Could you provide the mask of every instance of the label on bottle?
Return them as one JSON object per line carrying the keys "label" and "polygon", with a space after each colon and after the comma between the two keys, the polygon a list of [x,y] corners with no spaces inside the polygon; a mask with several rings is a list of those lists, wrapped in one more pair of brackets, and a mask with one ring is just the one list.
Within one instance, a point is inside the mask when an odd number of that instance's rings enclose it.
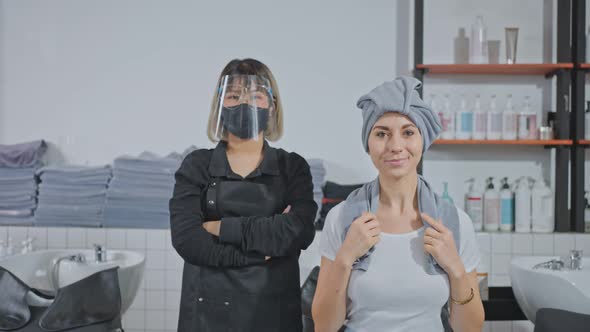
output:
{"label": "label on bottle", "polygon": [[527,139],[529,136],[529,123],[528,125],[529,120],[528,116],[524,114],[520,114],[518,117],[518,138],[521,139]]}
{"label": "label on bottle", "polygon": [[515,210],[515,228],[517,232],[529,232],[531,229],[531,198],[530,193],[526,192],[527,193],[519,192],[517,191],[516,195]]}
{"label": "label on bottle", "polygon": [[489,128],[491,132],[501,133],[502,129],[502,114],[500,113],[490,113],[490,119]]}
{"label": "label on bottle", "polygon": [[499,226],[500,216],[499,217],[500,207],[500,199],[486,199],[484,206],[484,225],[489,226],[495,227]]}
{"label": "label on bottle", "polygon": [[487,125],[486,113],[475,113],[474,116],[474,133],[486,133]]}
{"label": "label on bottle", "polygon": [[528,128],[528,138],[531,139],[537,139],[537,118],[536,114],[530,114],[527,116],[528,120],[528,124],[527,122]]}
{"label": "label on bottle", "polygon": [[453,117],[451,113],[440,112],[438,113],[442,129],[442,132],[453,132],[454,128]]}
{"label": "label on bottle", "polygon": [[481,224],[483,221],[483,217],[482,213],[483,207],[483,202],[481,198],[479,197],[467,197],[466,204],[466,211],[469,216],[474,224]]}
{"label": "label on bottle", "polygon": [[462,112],[460,115],[460,121],[461,123],[458,129],[463,132],[466,132],[471,133],[473,130],[473,113],[471,112]]}
{"label": "label on bottle", "polygon": [[513,215],[514,207],[514,202],[512,198],[505,198],[501,199],[501,224],[504,225],[513,225],[514,223]]}
{"label": "label on bottle", "polygon": [[517,117],[515,113],[511,113],[507,114],[504,114],[503,119],[503,132],[507,134],[512,134],[515,136],[517,129]]}

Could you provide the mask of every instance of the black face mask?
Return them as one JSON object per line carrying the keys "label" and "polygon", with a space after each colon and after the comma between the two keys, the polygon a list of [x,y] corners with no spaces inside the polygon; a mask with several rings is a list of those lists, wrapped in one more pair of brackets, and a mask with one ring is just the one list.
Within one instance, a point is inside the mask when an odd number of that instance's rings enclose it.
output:
{"label": "black face mask", "polygon": [[[246,139],[253,138],[267,129],[269,117],[269,108],[257,108],[256,112],[253,111],[253,107],[248,104],[241,104],[232,108],[222,107],[221,113],[221,119],[224,128],[234,135],[242,139]],[[254,120],[254,113],[256,113],[259,131],[258,133],[254,133],[252,128]]]}

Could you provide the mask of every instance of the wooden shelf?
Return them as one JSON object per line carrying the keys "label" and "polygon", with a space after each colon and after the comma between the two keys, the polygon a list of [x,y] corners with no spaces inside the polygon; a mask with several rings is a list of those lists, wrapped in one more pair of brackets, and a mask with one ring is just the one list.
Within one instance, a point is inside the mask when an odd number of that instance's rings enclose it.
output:
{"label": "wooden shelf", "polygon": [[590,145],[590,140],[580,140],[579,139],[578,144],[583,145]]}
{"label": "wooden shelf", "polygon": [[572,145],[574,141],[570,140],[445,140],[439,139],[434,142],[434,144],[439,145],[517,145],[528,146],[532,145],[537,146],[557,146]]}
{"label": "wooden shelf", "polygon": [[590,69],[590,63],[582,63],[584,64],[580,64],[580,68],[586,69]]}
{"label": "wooden shelf", "polygon": [[473,75],[548,75],[560,69],[573,69],[573,63],[557,63],[555,64],[419,64],[415,67],[425,70],[429,74],[450,74]]}

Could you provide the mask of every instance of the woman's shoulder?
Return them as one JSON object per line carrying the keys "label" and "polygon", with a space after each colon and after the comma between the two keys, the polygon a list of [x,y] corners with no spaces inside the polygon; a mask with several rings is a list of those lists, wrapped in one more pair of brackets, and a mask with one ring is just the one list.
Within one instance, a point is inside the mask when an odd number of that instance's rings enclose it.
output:
{"label": "woman's shoulder", "polygon": [[271,147],[269,148],[274,149],[277,155],[277,158],[286,160],[287,161],[293,163],[295,162],[300,163],[306,163],[307,165],[307,160],[299,154],[293,151],[288,151],[282,148],[276,147]]}
{"label": "woman's shoulder", "polygon": [[325,218],[323,227],[322,231],[325,235],[338,238],[341,238],[344,229],[342,217],[343,213],[346,204],[344,201],[339,203],[329,210]]}
{"label": "woman's shoulder", "polygon": [[204,169],[208,167],[214,149],[208,149],[202,148],[204,149],[197,149],[187,154],[181,163],[179,169],[193,170]]}
{"label": "woman's shoulder", "polygon": [[454,208],[456,209],[459,221],[461,228],[472,225],[472,221],[468,214],[462,209],[459,207],[455,205]]}
{"label": "woman's shoulder", "polygon": [[310,165],[307,159],[302,156],[296,152],[292,151],[287,151],[282,148],[271,147],[275,152],[279,167],[285,172],[288,174],[297,174],[306,169],[310,169]]}

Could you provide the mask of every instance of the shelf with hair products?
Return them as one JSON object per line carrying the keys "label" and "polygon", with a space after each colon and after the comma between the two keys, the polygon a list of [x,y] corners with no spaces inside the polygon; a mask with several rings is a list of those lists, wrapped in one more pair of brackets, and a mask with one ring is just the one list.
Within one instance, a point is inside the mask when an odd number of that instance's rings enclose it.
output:
{"label": "shelf with hair products", "polygon": [[[506,80],[510,80],[512,76],[536,76],[541,75],[547,78],[555,78],[555,112],[553,120],[553,127],[533,127],[529,135],[523,136],[519,135],[505,136],[501,132],[493,136],[487,135],[475,135],[476,122],[474,121],[472,129],[473,135],[459,136],[459,134],[444,137],[434,142],[435,146],[472,146],[476,145],[493,147],[524,146],[549,148],[555,151],[554,178],[555,176],[554,205],[555,232],[582,231],[572,221],[576,219],[574,212],[570,212],[568,199],[575,193],[569,189],[570,154],[573,148],[578,145],[570,131],[571,124],[569,103],[573,98],[570,94],[570,78],[578,67],[573,60],[570,39],[573,33],[574,20],[571,15],[575,11],[569,1],[557,2],[557,42],[556,46],[557,56],[555,63],[489,63],[486,54],[484,61],[472,61],[465,58],[462,63],[450,64],[434,64],[424,63],[424,0],[416,0],[414,12],[414,76],[423,82],[426,75],[445,75],[446,79],[453,80],[454,76],[458,78],[465,75],[504,75]],[[476,98],[474,111],[468,110],[474,119],[478,116],[479,93]],[[551,131],[543,138],[539,129]],[[459,126],[452,124],[454,130],[459,133]],[[461,100],[462,108],[466,102],[463,95]],[[461,108],[453,116],[460,117]],[[518,123],[521,114],[515,111]],[[531,106],[528,97],[524,105]],[[538,123],[537,118],[533,117],[531,122]],[[428,168],[428,161],[421,166]],[[517,82],[522,82],[524,78],[519,78]]]}
{"label": "shelf with hair products", "polygon": [[[460,82],[473,81],[472,76],[489,76],[490,83],[499,80],[519,83],[538,80],[537,75],[553,81],[546,83],[554,86],[553,98],[543,98],[547,100],[553,100],[555,112],[552,119],[551,135],[536,130],[534,139],[526,140],[524,136],[510,137],[501,133],[499,138],[497,132],[492,136],[457,135],[461,127],[454,121],[466,107],[465,96],[461,96],[460,106],[456,111],[446,105],[439,114],[442,118],[445,112],[454,114],[447,121],[455,134],[448,135],[434,142],[435,147],[452,146],[460,152],[462,148],[482,146],[482,150],[502,148],[498,153],[520,147],[541,148],[550,148],[552,155],[552,170],[555,181],[554,196],[554,216],[556,232],[584,232],[583,216],[584,180],[584,149],[590,146],[590,140],[584,141],[583,129],[584,115],[584,99],[583,95],[584,79],[578,76],[590,71],[590,64],[581,64],[577,60],[583,58],[585,46],[584,42],[576,49],[575,42],[584,37],[585,4],[578,1],[556,1],[556,42],[554,47],[556,54],[553,63],[525,63],[499,64],[497,60],[499,50],[495,55],[496,63],[488,63],[487,54],[485,61],[459,61],[455,58],[456,64],[444,63],[424,63],[424,37],[425,31],[424,0],[416,0],[414,8],[414,64],[413,75],[427,86],[424,80],[425,76],[450,82],[456,79]],[[489,300],[483,301],[487,320],[521,320],[525,319],[513,297],[497,296],[495,291],[502,288],[502,293],[512,293],[510,287],[491,287]],[[428,161],[424,161],[420,168],[429,169]],[[478,110],[479,96],[477,95],[474,110]],[[477,112],[467,109],[467,113],[471,112],[471,116],[475,118]],[[581,87],[576,89],[576,77]],[[475,121],[470,129],[474,133]],[[510,312],[504,314],[507,308],[511,308]],[[570,197],[572,202],[570,211]]]}
{"label": "shelf with hair products", "polygon": [[417,64],[416,69],[424,71],[424,74],[445,74],[468,75],[543,75],[549,77],[561,70],[568,70],[573,68],[573,63],[528,63],[526,64]]}
{"label": "shelf with hair products", "polygon": [[[434,144],[439,145],[507,145],[530,146],[569,146],[573,144],[573,140],[552,139],[554,140],[478,140],[470,139],[466,140],[456,139],[439,139],[434,142]],[[585,141],[589,143],[590,145],[590,141]]]}

